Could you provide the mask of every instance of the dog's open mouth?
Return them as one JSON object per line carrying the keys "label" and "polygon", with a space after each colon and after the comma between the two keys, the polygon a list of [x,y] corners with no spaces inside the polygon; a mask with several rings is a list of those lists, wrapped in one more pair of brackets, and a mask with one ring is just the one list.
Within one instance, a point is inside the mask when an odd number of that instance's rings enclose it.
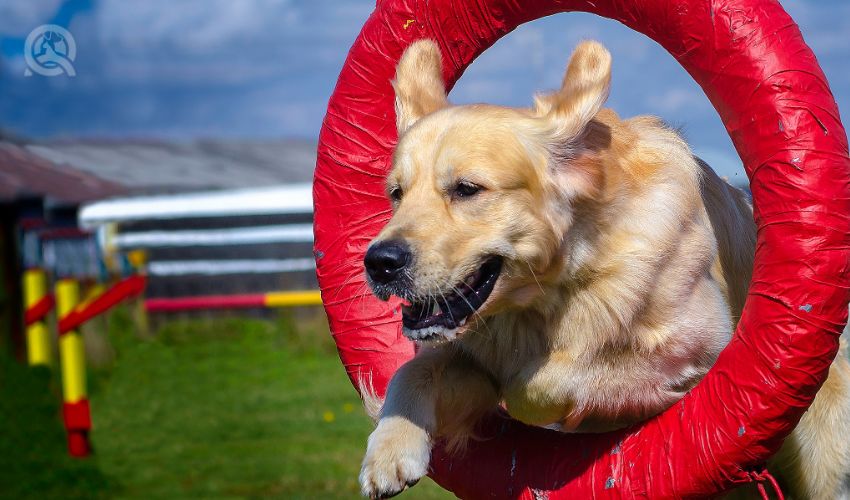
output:
{"label": "dog's open mouth", "polygon": [[435,298],[402,306],[403,333],[410,339],[418,341],[426,341],[446,339],[451,341],[456,335],[457,329],[465,324],[468,318],[483,305],[493,290],[500,273],[502,265],[502,259],[498,257],[491,257],[474,272],[450,291],[446,292]]}

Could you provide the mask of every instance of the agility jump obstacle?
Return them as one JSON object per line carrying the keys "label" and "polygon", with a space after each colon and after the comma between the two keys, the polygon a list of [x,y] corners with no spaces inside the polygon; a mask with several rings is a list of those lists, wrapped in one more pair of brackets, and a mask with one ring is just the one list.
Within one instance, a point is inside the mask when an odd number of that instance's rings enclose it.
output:
{"label": "agility jump obstacle", "polygon": [[[95,286],[89,297],[81,301],[79,281],[69,278],[59,279],[55,285],[55,294],[47,293],[47,275],[43,269],[33,268],[25,272],[23,281],[28,362],[32,366],[40,365],[51,366],[52,358],[51,334],[46,321],[49,314],[55,307],[57,315],[57,326],[59,337],[59,359],[63,398],[63,418],[67,434],[69,454],[76,457],[84,457],[90,454],[91,448],[88,437],[91,429],[91,415],[87,392],[86,369],[84,341],[79,329],[86,322],[125,301],[143,295],[147,278],[139,273],[118,281],[109,287]],[[225,296],[213,296],[149,299],[144,302],[147,312],[174,312],[211,309],[268,308],[322,305],[319,290],[304,290]]]}
{"label": "agility jump obstacle", "polygon": [[317,272],[331,329],[351,381],[368,379],[381,395],[395,370],[414,355],[414,346],[400,334],[399,301],[384,303],[369,295],[362,279],[362,258],[368,244],[390,217],[390,206],[382,191],[396,137],[391,80],[402,51],[416,39],[429,38],[438,42],[443,56],[443,75],[450,88],[474,58],[523,22],[561,12],[583,11],[614,19],[660,43],[699,83],[719,113],[745,165],[753,196],[758,238],[753,278],[746,306],[733,339],[703,381],[680,402],[662,414],[630,429],[601,435],[566,435],[527,426],[501,416],[492,416],[478,429],[483,440],[472,442],[461,458],[435,447],[429,473],[439,484],[463,498],[671,498],[710,496],[744,483],[770,481],[764,466],[811,403],[837,351],[839,334],[847,320],[850,194],[850,165],[846,134],[824,75],[794,22],[776,0],[680,0],[594,0],[475,1],[471,0],[380,0],[351,49],[329,103],[320,138],[314,188]]}
{"label": "agility jump obstacle", "polygon": [[59,338],[59,360],[63,399],[63,420],[66,428],[69,454],[76,457],[88,456],[91,449],[88,437],[91,426],[91,420],[87,389],[84,341],[79,331],[80,326],[125,300],[140,295],[145,289],[145,278],[141,275],[134,275],[119,281],[110,287],[81,302],[78,280],[71,278],[62,278],[55,283],[55,295],[47,294],[47,274],[42,269],[34,268],[25,271],[23,283],[28,362],[31,366],[51,366],[52,350],[51,336],[45,320],[55,305]]}

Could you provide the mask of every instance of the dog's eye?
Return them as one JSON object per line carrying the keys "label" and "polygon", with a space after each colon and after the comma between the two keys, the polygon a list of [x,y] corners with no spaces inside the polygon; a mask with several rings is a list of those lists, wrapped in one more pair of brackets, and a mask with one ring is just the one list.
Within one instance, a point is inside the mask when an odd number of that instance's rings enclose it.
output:
{"label": "dog's eye", "polygon": [[464,181],[457,184],[457,185],[453,191],[453,197],[458,198],[464,198],[474,196],[482,190],[481,186],[468,182]]}
{"label": "dog's eye", "polygon": [[397,202],[401,200],[403,193],[402,189],[398,186],[393,186],[389,191],[389,196],[393,202]]}

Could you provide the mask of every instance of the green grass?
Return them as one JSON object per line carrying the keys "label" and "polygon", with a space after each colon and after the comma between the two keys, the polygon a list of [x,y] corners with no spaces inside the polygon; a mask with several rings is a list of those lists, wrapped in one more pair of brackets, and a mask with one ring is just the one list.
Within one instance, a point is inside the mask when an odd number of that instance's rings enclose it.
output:
{"label": "green grass", "polygon": [[[151,340],[143,340],[134,335],[127,315],[121,311],[111,317],[109,338],[117,354],[113,364],[90,374],[94,457],[77,461],[66,456],[56,382],[47,370],[33,370],[17,364],[0,351],[0,421],[4,425],[0,441],[0,498],[358,498],[356,478],[370,425],[320,322],[312,320],[271,322],[240,319],[177,321],[165,324]],[[409,498],[453,498],[426,479],[407,494]]]}

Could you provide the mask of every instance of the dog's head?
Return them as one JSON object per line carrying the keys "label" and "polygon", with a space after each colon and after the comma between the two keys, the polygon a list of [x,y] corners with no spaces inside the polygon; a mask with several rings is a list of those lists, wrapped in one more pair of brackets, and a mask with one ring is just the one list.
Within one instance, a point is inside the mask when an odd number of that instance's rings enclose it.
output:
{"label": "dog's head", "polygon": [[403,308],[403,332],[414,340],[452,339],[471,317],[482,318],[512,307],[527,306],[560,271],[565,259],[560,258],[568,229],[573,224],[575,203],[594,195],[600,176],[594,162],[586,161],[583,142],[586,129],[607,98],[610,82],[611,54],[597,42],[585,42],[575,49],[559,92],[536,98],[533,109],[515,109],[484,105],[452,106],[447,102],[439,50],[433,42],[426,40],[413,43],[400,59],[395,82],[397,124],[400,138],[385,188],[393,206],[393,217],[368,249],[365,259],[368,280],[375,294],[383,300],[394,294],[410,303]]}

